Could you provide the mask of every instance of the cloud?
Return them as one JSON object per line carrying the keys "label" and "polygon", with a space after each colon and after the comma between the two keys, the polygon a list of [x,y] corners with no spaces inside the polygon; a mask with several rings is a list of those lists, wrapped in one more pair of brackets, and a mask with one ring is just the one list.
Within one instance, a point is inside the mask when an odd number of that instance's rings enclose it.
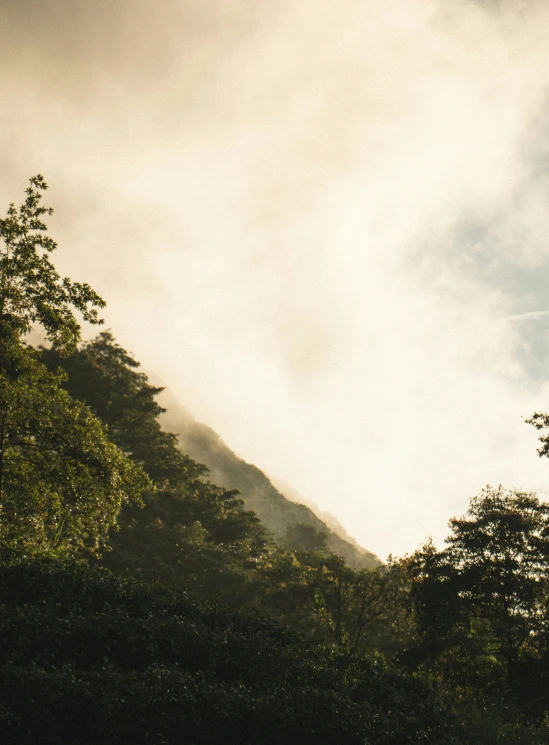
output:
{"label": "cloud", "polygon": [[426,535],[442,536],[447,519],[487,482],[543,487],[547,469],[535,458],[535,437],[521,420],[549,400],[543,369],[547,344],[540,324],[511,323],[547,307],[547,150],[549,65],[546,41],[549,13],[545,3],[407,0],[337,3],[333,0],[214,1],[207,3],[145,0],[85,3],[22,0],[4,4],[0,44],[3,202],[18,198],[28,175],[43,171],[51,185],[52,228],[61,245],[56,259],[62,271],[97,288],[108,299],[107,320],[122,343],[164,380],[188,408],[218,431],[235,450],[333,512],[364,545],[382,555],[412,550]]}
{"label": "cloud", "polygon": [[506,317],[506,320],[520,321],[523,320],[536,320],[545,318],[549,317],[549,310],[541,310],[539,311],[533,311],[512,315]]}

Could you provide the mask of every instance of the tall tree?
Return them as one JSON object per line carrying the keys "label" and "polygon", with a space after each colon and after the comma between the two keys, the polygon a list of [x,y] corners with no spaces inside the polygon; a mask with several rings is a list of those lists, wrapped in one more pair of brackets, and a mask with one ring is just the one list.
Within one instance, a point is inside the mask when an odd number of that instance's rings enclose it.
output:
{"label": "tall tree", "polygon": [[374,648],[390,655],[399,649],[409,630],[409,593],[405,574],[399,566],[391,562],[374,570],[357,570],[347,565],[342,557],[331,555],[322,559],[318,568],[309,581],[314,589],[314,609],[330,640],[341,648],[355,653]]}
{"label": "tall tree", "polygon": [[527,644],[531,644],[539,632],[539,623],[543,608],[549,575],[549,505],[542,503],[534,493],[504,490],[501,486],[497,488],[487,487],[477,496],[472,499],[467,514],[463,518],[450,520],[452,532],[447,540],[450,560],[458,573],[458,586],[460,597],[475,615],[483,617],[489,622],[498,642],[500,653],[505,657],[509,681],[512,682],[518,661]]}
{"label": "tall tree", "polygon": [[421,641],[422,651],[430,666],[435,666],[440,656],[450,643],[449,637],[455,630],[461,619],[461,604],[456,592],[455,575],[455,568],[444,551],[438,552],[433,542],[429,540],[426,544],[400,563],[411,579],[410,591],[415,613],[415,620]]}
{"label": "tall tree", "polygon": [[21,348],[17,356],[18,374],[13,378],[0,373],[0,410],[2,414],[0,437],[2,443],[0,475],[0,542],[4,548],[38,552],[67,553],[82,550],[96,552],[103,547],[123,505],[139,499],[142,491],[152,485],[144,472],[122,453],[109,440],[102,424],[85,405],[73,400],[61,386],[60,375],[51,374],[38,360],[32,350]]}
{"label": "tall tree", "polygon": [[68,356],[53,348],[42,350],[42,359],[51,371],[61,368],[66,374],[64,385],[67,391],[75,398],[86,403],[108,428],[109,438],[124,452],[140,465],[159,488],[177,488],[206,473],[206,468],[189,458],[178,448],[176,435],[162,430],[158,417],[164,410],[155,399],[163,389],[150,384],[146,374],[139,370],[140,364],[134,357],[117,343],[110,331],[104,331],[91,341],[81,345]]}
{"label": "tall tree", "polygon": [[5,218],[0,220],[0,316],[0,324],[10,326],[13,331],[22,336],[30,331],[33,324],[38,323],[43,327],[47,338],[57,349],[64,350],[74,348],[80,337],[80,325],[74,311],[79,312],[85,321],[94,324],[102,323],[97,309],[105,307],[105,302],[88,284],[75,282],[60,276],[50,260],[50,254],[57,248],[57,244],[47,233],[47,227],[42,218],[53,213],[52,209],[41,205],[42,194],[48,187],[42,176],[31,177],[24,203],[18,209],[12,202]]}
{"label": "tall tree", "polygon": [[3,547],[11,550],[68,552],[83,549],[95,551],[102,547],[123,503],[139,500],[140,492],[151,484],[142,470],[128,459],[108,440],[103,426],[87,407],[73,400],[61,386],[63,375],[50,373],[23,339],[34,324],[40,324],[53,347],[65,355],[75,347],[81,333],[76,313],[91,323],[101,323],[96,310],[105,303],[89,286],[60,277],[48,257],[57,245],[47,234],[42,217],[52,211],[40,205],[41,194],[47,187],[42,177],[31,178],[26,199],[18,210],[12,203],[5,219],[0,220],[0,412],[0,537]]}
{"label": "tall tree", "polygon": [[466,645],[480,656],[495,655],[504,661],[507,685],[516,689],[519,668],[533,655],[539,655],[543,627],[547,619],[546,600],[549,583],[549,505],[542,503],[535,494],[489,486],[471,500],[466,516],[450,520],[451,531],[444,551],[437,552],[432,545],[415,554],[409,564],[414,581],[413,592],[420,629],[428,640],[431,659],[453,647],[453,657],[459,656],[456,647]]}

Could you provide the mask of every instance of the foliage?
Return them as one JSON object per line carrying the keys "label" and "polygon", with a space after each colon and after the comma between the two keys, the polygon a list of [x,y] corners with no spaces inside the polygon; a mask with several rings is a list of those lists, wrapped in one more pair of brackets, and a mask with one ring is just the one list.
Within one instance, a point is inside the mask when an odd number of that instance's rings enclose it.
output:
{"label": "foliage", "polygon": [[379,658],[361,659],[316,645],[268,620],[190,599],[187,595],[116,578],[106,571],[64,563],[25,563],[0,566],[0,678],[3,695],[0,713],[0,736],[5,744],[112,743],[188,743],[194,745],[235,742],[259,745],[363,745],[416,745],[456,743],[457,722],[424,684],[398,673]]}
{"label": "foliage", "polygon": [[206,482],[196,481],[183,493],[163,491],[155,494],[146,493],[144,509],[125,509],[119,520],[121,530],[111,536],[112,551],[103,558],[103,564],[114,570],[148,581],[157,580],[176,588],[189,590],[203,598],[221,598],[232,605],[244,605],[253,600],[254,590],[252,586],[260,558],[272,541],[253,513],[242,509],[242,502],[235,494]]}
{"label": "foliage", "polygon": [[395,653],[410,633],[410,607],[407,583],[400,567],[393,564],[372,571],[364,570],[354,570],[346,564],[342,558],[332,555],[323,561],[315,579],[315,611],[334,643],[341,648],[354,653],[374,648],[389,655]]}
{"label": "foliage", "polygon": [[343,651],[364,654],[376,649],[392,659],[408,641],[413,630],[408,577],[400,566],[393,563],[373,571],[352,568],[339,556],[317,552],[285,552],[275,549],[262,557],[255,578],[255,607],[262,612],[273,616],[292,627],[304,629],[315,639],[334,645]]}
{"label": "foliage", "polygon": [[33,324],[38,323],[42,326],[48,339],[60,350],[72,349],[80,337],[80,327],[74,311],[78,311],[86,322],[101,323],[96,309],[104,307],[105,303],[89,285],[61,278],[48,257],[58,246],[46,233],[46,226],[42,219],[44,215],[52,215],[53,209],[41,206],[42,192],[49,188],[41,175],[30,179],[24,203],[18,208],[11,204],[5,218],[0,220],[0,236],[3,243],[0,247],[0,324],[7,324],[20,335],[28,334]]}
{"label": "foliage", "polygon": [[207,469],[183,454],[177,445],[177,436],[163,431],[157,418],[164,410],[154,398],[164,389],[150,385],[145,373],[138,371],[139,363],[115,341],[112,333],[107,331],[99,334],[95,339],[80,346],[69,355],[60,355],[56,349],[42,349],[42,360],[53,371],[61,367],[66,374],[64,386],[73,397],[86,403],[107,427],[111,441],[143,468],[158,488],[181,486],[205,473]]}
{"label": "foliage", "polygon": [[452,533],[448,539],[448,557],[457,573],[459,597],[469,613],[486,620],[490,625],[498,645],[498,651],[505,658],[510,676],[520,656],[529,652],[539,635],[549,575],[549,506],[540,502],[535,494],[487,487],[479,496],[473,498],[465,518],[451,520]]}
{"label": "foliage", "polygon": [[436,665],[444,649],[451,644],[450,638],[462,621],[461,606],[456,592],[454,568],[444,552],[438,552],[433,542],[429,540],[425,545],[411,556],[400,563],[412,580],[410,590],[414,609],[415,619],[421,642],[421,656],[432,666]]}
{"label": "foliage", "polygon": [[157,417],[164,411],[155,399],[162,389],[149,384],[146,374],[138,371],[139,363],[115,341],[110,332],[103,332],[94,340],[82,345],[69,355],[60,356],[55,350],[42,350],[42,358],[52,371],[61,367],[65,374],[64,385],[71,394],[87,404],[106,425],[110,439],[150,475],[157,488],[155,492],[147,491],[143,494],[144,509],[128,507],[119,515],[120,532],[111,534],[111,552],[102,559],[106,566],[142,579],[160,580],[174,587],[188,589],[204,597],[222,597],[234,604],[245,603],[247,593],[252,597],[254,592],[248,589],[260,557],[272,543],[272,539],[253,513],[246,510],[236,491],[223,489],[205,481],[206,468],[181,452],[177,445],[177,436],[162,430]]}
{"label": "foliage", "polygon": [[110,332],[105,332],[65,357],[51,350],[42,350],[43,359],[53,371],[61,366],[67,376],[64,385],[71,394],[86,402],[108,427],[109,436],[156,480],[157,492],[143,494],[145,509],[125,508],[118,519],[121,530],[110,537],[112,551],[101,560],[108,568],[148,581],[159,580],[175,588],[186,589],[204,598],[221,598],[232,606],[253,607],[296,628],[306,628],[315,638],[339,645],[342,649],[363,651],[374,647],[394,656],[410,628],[409,599],[396,570],[373,572],[351,569],[341,558],[326,553],[326,533],[305,522],[288,526],[282,552],[252,512],[247,511],[237,492],[218,487],[204,480],[205,469],[179,451],[176,436],[162,431],[158,419],[163,410],[155,400],[161,389],[150,385],[135,359],[116,342]]}
{"label": "foliage", "polygon": [[52,211],[40,205],[41,194],[47,187],[41,176],[31,179],[26,200],[19,209],[11,205],[6,219],[0,220],[0,234],[3,244],[0,250],[0,540],[4,551],[68,553],[84,549],[93,553],[102,548],[123,504],[139,499],[140,492],[151,485],[144,473],[130,461],[108,440],[103,426],[87,407],[73,400],[62,387],[63,376],[49,372],[23,338],[34,323],[39,323],[58,352],[67,354],[78,341],[80,330],[75,311],[89,322],[100,323],[96,310],[105,304],[89,286],[60,278],[48,257],[57,245],[47,236],[42,216]]}
{"label": "foliage", "polygon": [[539,441],[541,444],[537,451],[540,457],[549,457],[549,432],[545,431],[549,429],[549,414],[541,412],[535,412],[530,419],[524,420],[529,424],[530,424],[540,431],[545,430],[540,436]]}
{"label": "foliage", "polygon": [[[541,745],[549,740],[549,508],[534,493],[488,487],[472,499],[466,516],[450,520],[451,532],[441,552],[430,541],[408,558],[369,571],[351,566],[333,552],[335,536],[302,504],[283,511],[283,498],[263,475],[220,445],[221,472],[243,482],[265,514],[275,513],[279,546],[235,491],[208,482],[206,468],[180,451],[177,435],[162,430],[157,396],[163,389],[151,385],[135,359],[106,332],[79,347],[78,314],[91,323],[101,323],[96,310],[105,304],[89,286],[59,277],[48,256],[56,248],[41,218],[52,211],[39,204],[46,184],[39,175],[31,180],[24,204],[0,221],[0,511],[0,736],[5,743],[197,743],[394,745]],[[32,325],[41,324],[52,347],[35,351],[23,342]],[[104,568],[66,562],[69,554],[98,555]],[[249,616],[209,602],[214,599],[260,612]],[[536,413],[529,422],[539,429],[549,428],[549,415]],[[146,580],[147,585],[112,575],[105,567]],[[542,435],[539,454],[549,456],[549,434]],[[108,541],[113,551],[100,558]]]}
{"label": "foliage", "polygon": [[[376,556],[338,534],[337,529],[332,529],[301,501],[301,496],[285,486],[283,491],[287,498],[276,488],[261,470],[238,457],[209,427],[196,421],[176,402],[172,402],[167,413],[162,418],[167,427],[179,433],[179,443],[186,453],[207,466],[213,482],[230,490],[237,489],[247,508],[254,511],[264,525],[273,533],[279,545],[288,550],[317,550],[318,544],[312,547],[307,538],[316,533],[308,534],[301,530],[294,532],[293,525],[309,526],[319,533],[327,533],[326,551],[343,557],[352,566],[371,569],[382,564]],[[299,538],[303,538],[308,542],[298,543]]]}
{"label": "foliage", "polygon": [[84,405],[71,399],[61,385],[60,376],[49,372],[39,361],[34,351],[7,339],[4,326],[4,338],[0,340],[0,347],[12,364],[11,375],[0,369],[0,503],[1,507],[0,540],[4,549],[37,552],[51,551],[65,553],[80,550],[95,552],[103,547],[122,505],[139,499],[141,491],[151,485],[145,474],[120,452],[108,439],[101,423]]}
{"label": "foliage", "polygon": [[313,525],[305,523],[294,523],[287,526],[285,535],[281,542],[281,547],[289,551],[307,551],[312,552],[316,551],[327,552],[327,548],[328,534],[325,530],[321,530]]}
{"label": "foliage", "polygon": [[466,517],[449,521],[452,531],[446,542],[446,548],[439,552],[430,543],[403,563],[412,578],[412,594],[418,626],[420,644],[416,651],[416,663],[422,659],[449,686],[474,693],[477,698],[496,698],[505,694],[512,706],[534,718],[543,716],[549,685],[545,668],[547,653],[547,602],[549,582],[549,506],[539,501],[535,494],[488,487],[472,499]]}

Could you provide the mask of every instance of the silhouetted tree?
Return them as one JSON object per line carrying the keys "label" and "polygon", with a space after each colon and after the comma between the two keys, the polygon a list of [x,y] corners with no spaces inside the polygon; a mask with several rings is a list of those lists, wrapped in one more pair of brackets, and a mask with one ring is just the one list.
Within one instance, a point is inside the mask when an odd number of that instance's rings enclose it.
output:
{"label": "silhouetted tree", "polygon": [[[406,561],[413,580],[412,590],[420,632],[427,643],[428,657],[432,665],[438,662],[449,672],[453,660],[461,660],[458,674],[464,676],[466,666],[474,676],[489,657],[503,660],[507,685],[517,691],[519,672],[531,657],[541,654],[542,632],[547,622],[547,596],[549,577],[549,506],[541,502],[535,494],[489,486],[471,500],[466,516],[450,520],[451,533],[446,540],[447,547],[439,553],[430,543]],[[496,676],[495,667],[489,675]]]}

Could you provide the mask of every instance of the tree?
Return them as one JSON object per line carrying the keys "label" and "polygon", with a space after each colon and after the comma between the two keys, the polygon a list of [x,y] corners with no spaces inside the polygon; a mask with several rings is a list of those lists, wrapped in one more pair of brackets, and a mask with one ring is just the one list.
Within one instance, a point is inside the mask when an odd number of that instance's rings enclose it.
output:
{"label": "tree", "polygon": [[549,575],[549,505],[542,503],[534,493],[504,490],[501,486],[497,488],[487,487],[472,500],[465,518],[450,520],[452,533],[448,539],[450,560],[458,573],[458,589],[460,597],[474,615],[482,617],[488,621],[497,640],[500,652],[505,658],[509,682],[513,682],[514,674],[519,657],[534,640],[538,633]]}
{"label": "tree", "polygon": [[248,588],[259,560],[273,541],[254,514],[246,509],[236,491],[223,489],[205,480],[207,469],[187,456],[178,448],[177,435],[163,431],[158,418],[164,410],[155,399],[163,389],[150,384],[145,373],[139,371],[139,362],[116,342],[111,332],[107,331],[69,353],[61,356],[55,349],[42,349],[42,359],[52,371],[61,369],[65,375],[64,386],[71,395],[88,405],[106,426],[109,438],[150,476],[156,486],[156,491],[143,493],[143,508],[129,505],[119,515],[118,523],[121,530],[110,537],[112,551],[102,560],[109,568],[149,580],[160,580],[173,586],[186,588],[203,596],[222,597],[235,605],[255,596]]}
{"label": "tree", "polygon": [[112,549],[103,559],[102,563],[112,570],[149,581],[157,581],[204,597],[221,599],[228,604],[239,606],[250,604],[255,600],[257,588],[252,587],[257,572],[259,560],[272,542],[270,536],[254,514],[244,509],[236,494],[209,483],[197,480],[183,491],[145,493],[143,508],[130,507],[123,510],[119,518],[120,531],[111,536]]}
{"label": "tree", "polygon": [[383,663],[380,657],[360,659],[317,645],[267,619],[196,600],[192,596],[124,579],[81,563],[36,561],[0,566],[0,682],[1,698],[0,740],[8,745],[55,745],[78,742],[84,745],[150,745],[157,743],[287,745],[406,745],[463,743],[455,716],[425,685]]}
{"label": "tree", "polygon": [[422,650],[431,666],[435,666],[449,643],[449,636],[455,629],[460,620],[461,607],[456,593],[454,568],[446,553],[437,551],[433,541],[429,540],[425,545],[411,556],[402,560],[401,565],[411,578],[411,596],[415,613],[415,620],[421,640]]}
{"label": "tree", "polygon": [[46,233],[47,228],[41,217],[54,213],[52,209],[41,206],[42,193],[48,188],[42,176],[31,177],[25,200],[18,210],[12,202],[5,218],[0,220],[0,237],[3,243],[0,247],[0,324],[7,325],[20,336],[27,334],[35,322],[42,326],[49,341],[58,349],[62,351],[74,348],[80,337],[80,326],[74,311],[79,312],[85,321],[94,324],[102,323],[96,309],[105,307],[105,302],[88,284],[74,282],[67,278],[61,278],[48,257],[58,246]]}
{"label": "tree", "polygon": [[103,547],[123,505],[139,500],[141,492],[151,485],[146,475],[110,442],[101,423],[86,406],[73,400],[60,386],[60,376],[51,373],[39,362],[31,349],[20,349],[17,376],[11,380],[5,375],[0,375],[0,409],[2,413],[0,463],[0,542],[4,548],[37,552],[68,553],[83,549],[94,554]]}
{"label": "tree", "polygon": [[286,533],[281,543],[283,549],[290,551],[316,551],[327,552],[327,547],[328,533],[324,530],[320,530],[313,525],[306,524],[301,522],[288,525],[286,529]]}
{"label": "tree", "polygon": [[432,545],[414,555],[409,563],[414,581],[413,593],[420,630],[429,638],[430,655],[433,659],[452,648],[453,658],[460,657],[459,647],[468,647],[468,654],[476,648],[478,669],[480,656],[494,655],[504,662],[507,685],[516,689],[519,668],[530,658],[539,654],[543,627],[547,616],[546,601],[549,578],[549,505],[542,503],[534,493],[488,487],[472,499],[465,517],[450,520],[451,531],[445,551],[437,552]]}
{"label": "tree", "polygon": [[408,585],[404,574],[399,566],[391,562],[374,570],[356,570],[346,564],[342,557],[331,555],[322,560],[317,572],[312,575],[310,581],[314,590],[314,609],[330,640],[342,649],[355,653],[374,648],[389,655],[397,651],[408,632],[410,608]]}
{"label": "tree", "polygon": [[32,178],[25,202],[18,211],[12,204],[5,219],[0,221],[0,232],[3,242],[0,252],[0,537],[3,548],[37,552],[52,551],[63,553],[84,549],[94,552],[102,547],[122,505],[139,499],[141,491],[152,485],[143,471],[109,442],[102,424],[86,406],[73,400],[62,387],[63,375],[50,373],[39,360],[37,353],[22,340],[35,322],[42,325],[47,337],[56,349],[66,354],[76,346],[81,330],[74,312],[80,312],[85,320],[99,324],[96,308],[105,305],[100,297],[87,285],[60,278],[48,257],[57,245],[45,234],[46,228],[40,217],[52,211],[40,206],[41,191],[47,188],[41,176]]}
{"label": "tree", "polygon": [[164,389],[150,384],[145,373],[139,371],[140,363],[116,342],[110,331],[105,331],[89,342],[83,344],[69,354],[61,354],[55,349],[42,349],[42,359],[51,371],[61,368],[66,374],[63,385],[71,396],[87,404],[106,426],[111,441],[143,468],[158,488],[178,488],[207,473],[206,467],[193,461],[179,449],[176,435],[162,430],[158,417],[164,410],[154,398]]}
{"label": "tree", "polygon": [[[535,412],[530,419],[526,419],[526,423],[533,425],[539,431],[549,429],[549,414],[541,412]],[[541,445],[537,450],[539,457],[549,457],[549,432],[546,432],[538,438]]]}

